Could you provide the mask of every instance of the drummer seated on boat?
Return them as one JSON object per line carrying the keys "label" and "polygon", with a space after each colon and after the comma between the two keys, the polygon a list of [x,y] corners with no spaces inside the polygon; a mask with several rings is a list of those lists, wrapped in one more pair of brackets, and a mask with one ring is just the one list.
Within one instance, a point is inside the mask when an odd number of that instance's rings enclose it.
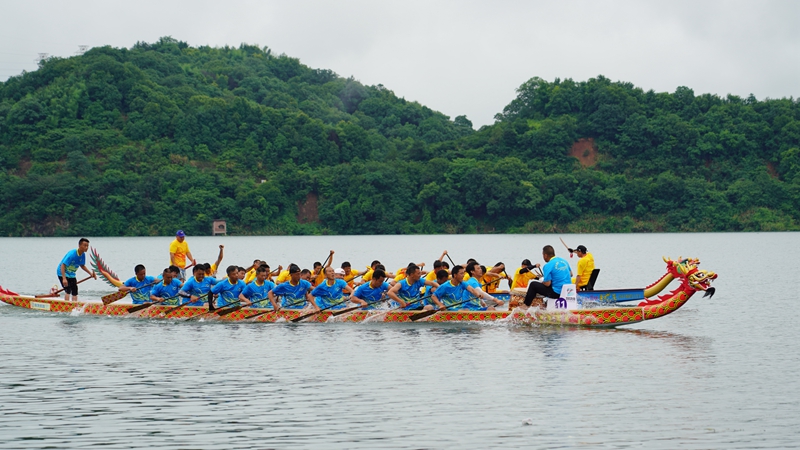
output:
{"label": "drummer seated on boat", "polygon": [[314,298],[317,306],[322,309],[340,309],[345,307],[349,296],[354,292],[343,279],[337,279],[335,275],[335,268],[328,266],[323,269],[325,278],[310,292]]}
{"label": "drummer seated on boat", "polygon": [[555,256],[554,248],[550,245],[543,246],[543,258],[546,263],[542,268],[543,277],[541,282],[537,281],[532,281],[528,287],[524,302],[526,306],[530,306],[537,294],[547,298],[558,299],[563,285],[571,283],[572,272],[568,262],[562,258]]}
{"label": "drummer seated on boat", "polygon": [[[504,302],[483,291],[483,287],[479,280],[483,279],[483,266],[474,261],[467,265],[465,271],[470,276],[464,283],[467,292],[464,300],[472,299],[461,305],[458,309],[472,310],[475,311],[494,310],[496,306],[502,306]],[[492,306],[487,306],[486,302],[491,302]]]}
{"label": "drummer seated on boat", "polygon": [[265,301],[270,300],[274,310],[279,309],[277,303],[274,299],[270,299],[269,293],[274,289],[275,284],[267,278],[271,270],[268,265],[262,263],[255,271],[255,279],[247,284],[239,296],[242,305],[254,308],[262,308],[266,307]]}
{"label": "drummer seated on boat", "polygon": [[206,277],[203,265],[196,265],[193,269],[193,276],[188,278],[179,292],[182,299],[180,304],[188,304],[188,306],[201,306],[206,302],[205,298],[210,292],[211,287],[217,282],[213,277]]}
{"label": "drummer seated on boat", "polygon": [[409,310],[422,310],[427,303],[427,299],[419,300],[422,298],[421,289],[426,286],[435,288],[439,286],[436,282],[427,280],[422,278],[423,273],[420,266],[414,263],[410,263],[404,270],[405,277],[397,282],[387,293],[391,300],[389,304],[394,308],[399,307]]}
{"label": "drummer seated on boat", "polygon": [[386,280],[386,273],[381,269],[374,269],[371,275],[370,281],[357,287],[350,297],[350,301],[360,305],[365,309],[377,309],[390,287],[389,283]]}
{"label": "drummer seated on boat", "polygon": [[211,287],[211,293],[218,296],[215,306],[218,307],[225,307],[239,302],[239,296],[245,287],[245,285],[243,281],[239,279],[240,272],[243,272],[243,267],[241,271],[239,266],[230,265],[226,270],[227,278],[218,282]]}
{"label": "drummer seated on boat", "polygon": [[[282,296],[281,307],[289,309],[302,309],[309,305],[315,310],[319,309],[316,304],[313,297],[310,292],[312,287],[310,282],[301,278],[303,271],[295,264],[290,264],[288,271],[290,278],[289,280],[276,286],[273,290],[269,292],[271,302],[278,296]],[[305,272],[310,276],[310,272],[305,268]]]}
{"label": "drummer seated on boat", "polygon": [[145,265],[139,264],[134,267],[135,276],[125,281],[119,289],[120,291],[129,292],[132,300],[132,304],[143,304],[149,300],[151,287],[156,280],[156,278],[146,275]]}
{"label": "drummer seated on boat", "polygon": [[[461,302],[465,298],[469,298],[464,296],[466,289],[465,285],[463,281],[466,272],[464,267],[460,265],[456,265],[451,269],[449,281],[441,284],[434,292],[431,298],[435,306],[442,310]],[[438,272],[437,277],[439,276]]]}
{"label": "drummer seated on boat", "polygon": [[[165,269],[161,274],[162,280],[150,289],[150,301],[155,302],[163,302],[168,299],[174,299],[176,304],[179,290],[180,291],[182,284],[177,278],[177,277],[180,272],[179,270],[173,271],[171,266]],[[176,265],[174,269],[178,269]]]}

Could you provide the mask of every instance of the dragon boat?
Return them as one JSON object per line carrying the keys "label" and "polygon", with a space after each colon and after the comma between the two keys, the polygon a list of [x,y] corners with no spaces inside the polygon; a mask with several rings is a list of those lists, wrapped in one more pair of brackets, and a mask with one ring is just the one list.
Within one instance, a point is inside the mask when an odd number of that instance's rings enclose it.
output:
{"label": "dragon boat", "polygon": [[[675,260],[664,258],[667,271],[660,279],[646,288],[644,292],[660,292],[674,280],[679,280],[679,286],[668,294],[646,299],[635,306],[608,306],[586,302],[578,309],[515,308],[510,311],[438,311],[418,320],[418,322],[449,322],[504,321],[533,324],[607,328],[633,324],[662,317],[680,309],[697,291],[704,291],[706,297],[715,294],[711,282],[718,277],[716,273],[698,269],[699,260],[691,258]],[[148,319],[179,320],[201,320],[227,322],[289,322],[307,315],[309,311],[293,310],[280,310],[276,312],[270,309],[242,308],[221,316],[205,307],[189,306],[178,308],[171,306],[155,305],[133,312],[128,311],[138,305],[95,302],[70,302],[54,297],[40,297],[21,295],[0,287],[0,300],[10,305],[39,311]],[[336,316],[333,311],[323,311],[305,318],[303,322],[413,322],[417,311],[356,310]]]}

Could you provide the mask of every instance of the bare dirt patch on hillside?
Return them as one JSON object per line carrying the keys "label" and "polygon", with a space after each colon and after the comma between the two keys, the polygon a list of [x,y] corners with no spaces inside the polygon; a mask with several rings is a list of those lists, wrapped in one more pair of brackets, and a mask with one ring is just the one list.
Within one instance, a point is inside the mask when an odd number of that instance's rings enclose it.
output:
{"label": "bare dirt patch on hillside", "polygon": [[583,167],[589,167],[596,164],[598,155],[596,146],[593,138],[581,138],[573,144],[570,150],[570,156],[577,158]]}

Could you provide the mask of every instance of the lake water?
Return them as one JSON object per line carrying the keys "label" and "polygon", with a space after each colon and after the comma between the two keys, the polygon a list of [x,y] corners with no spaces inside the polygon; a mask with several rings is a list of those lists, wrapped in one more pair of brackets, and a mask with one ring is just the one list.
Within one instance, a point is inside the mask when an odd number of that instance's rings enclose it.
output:
{"label": "lake water", "polygon": [[[61,315],[0,306],[0,448],[209,448],[213,449],[314,448],[743,448],[795,448],[800,446],[800,335],[794,315],[798,305],[794,253],[800,246],[800,233],[560,235],[570,246],[587,245],[601,271],[597,288],[643,287],[664,274],[663,256],[700,258],[702,268],[719,273],[714,298],[693,297],[681,310],[663,318],[611,331],[502,324],[417,324],[351,323],[273,324],[198,323]],[[359,267],[379,258],[392,271],[412,261],[431,263],[445,248],[459,262],[472,256],[488,266],[500,260],[516,267],[523,258],[541,261],[541,246],[552,243],[561,257],[567,254],[555,235],[467,236],[245,237],[187,237],[197,260],[214,262],[219,244],[226,245],[223,264],[247,265],[255,258],[266,259],[272,267],[294,261],[305,268],[335,250],[335,266],[346,260]],[[76,238],[1,238],[0,285],[24,294],[44,293],[56,282],[55,269],[62,255],[77,245]],[[169,238],[89,238],[118,275],[128,279],[135,264],[144,263],[152,275],[167,266]],[[113,290],[93,279],[80,285],[82,299],[96,298]]]}

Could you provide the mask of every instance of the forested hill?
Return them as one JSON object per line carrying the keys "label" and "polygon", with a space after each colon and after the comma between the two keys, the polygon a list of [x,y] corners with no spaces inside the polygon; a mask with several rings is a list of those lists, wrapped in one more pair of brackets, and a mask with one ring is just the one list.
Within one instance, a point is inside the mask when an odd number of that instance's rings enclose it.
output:
{"label": "forested hill", "polygon": [[168,235],[180,228],[193,235],[211,234],[211,219],[227,219],[229,234],[365,234],[483,232],[553,232],[800,230],[800,103],[791,99],[769,100],[696,94],[682,86],[673,93],[657,93],[600,77],[586,81],[530,79],[492,124],[475,131],[464,115],[451,119],[418,103],[407,101],[383,86],[366,86],[326,70],[307,68],[296,59],[248,44],[235,48],[192,47],[169,37],[152,44],[138,43],[130,49],[94,48],[80,56],[44,60],[38,69],[0,84],[0,235]]}

